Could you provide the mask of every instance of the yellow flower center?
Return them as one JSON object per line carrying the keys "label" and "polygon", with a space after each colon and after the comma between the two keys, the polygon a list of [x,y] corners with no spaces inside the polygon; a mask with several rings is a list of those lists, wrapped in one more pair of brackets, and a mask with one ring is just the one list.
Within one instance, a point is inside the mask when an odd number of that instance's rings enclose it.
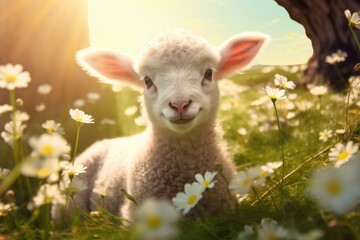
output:
{"label": "yellow flower center", "polygon": [[155,230],[159,228],[161,225],[161,218],[160,220],[159,216],[155,215],[150,215],[147,219],[147,224],[151,230]]}
{"label": "yellow flower center", "polygon": [[42,153],[45,155],[51,155],[54,151],[53,147],[48,145],[46,145],[42,147],[41,152]]}
{"label": "yellow flower center", "polygon": [[8,83],[12,83],[16,82],[16,76],[12,75],[9,75],[5,76],[5,81]]}
{"label": "yellow flower center", "polygon": [[246,179],[242,182],[242,186],[245,187],[250,185],[251,184],[251,180],[248,178]]}
{"label": "yellow flower center", "polygon": [[189,205],[193,205],[196,201],[197,200],[197,196],[195,195],[191,195],[191,197],[190,195],[187,201],[187,202]]}
{"label": "yellow flower center", "polygon": [[267,236],[266,240],[277,240],[280,239],[276,236],[272,234],[268,235],[270,236]]}
{"label": "yellow flower center", "polygon": [[349,153],[346,151],[341,152],[338,156],[338,159],[341,161],[345,160],[349,157]]}
{"label": "yellow flower center", "polygon": [[202,183],[203,186],[208,187],[210,183],[208,180],[204,180]]}
{"label": "yellow flower center", "polygon": [[83,122],[83,118],[79,117],[78,117],[74,119],[78,122]]}
{"label": "yellow flower center", "polygon": [[50,169],[44,168],[42,168],[38,170],[37,173],[38,178],[44,178],[48,177],[51,173]]}
{"label": "yellow flower center", "polygon": [[326,186],[326,190],[329,195],[334,196],[338,196],[342,189],[341,190],[341,186],[340,183],[334,180],[329,180],[331,181],[327,182]]}
{"label": "yellow flower center", "polygon": [[54,134],[56,132],[54,128],[48,128],[48,132],[51,134]]}

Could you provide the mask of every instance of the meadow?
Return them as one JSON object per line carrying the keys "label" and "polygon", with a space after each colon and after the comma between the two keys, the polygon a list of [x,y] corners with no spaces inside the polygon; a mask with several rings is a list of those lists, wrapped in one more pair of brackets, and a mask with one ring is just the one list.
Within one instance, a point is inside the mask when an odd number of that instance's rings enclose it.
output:
{"label": "meadow", "polygon": [[[348,87],[342,91],[337,91],[329,87],[326,80],[313,84],[303,84],[301,80],[307,65],[277,66],[257,66],[231,78],[220,81],[221,103],[218,118],[224,130],[224,139],[228,144],[237,168],[237,176],[228,185],[228,192],[237,201],[236,212],[218,217],[212,216],[203,211],[201,216],[195,219],[186,217],[201,199],[203,194],[210,194],[216,184],[213,180],[215,175],[223,177],[220,165],[215,172],[200,173],[195,176],[193,185],[201,188],[197,195],[188,196],[186,206],[179,206],[174,200],[167,202],[152,199],[140,204],[125,191],[124,195],[137,206],[134,221],[110,214],[99,206],[97,210],[89,213],[80,211],[73,217],[73,224],[55,223],[51,217],[51,205],[56,204],[67,205],[79,191],[86,189],[86,183],[78,180],[77,176],[87,171],[85,166],[74,163],[75,156],[98,139],[130,135],[142,130],[147,126],[138,99],[140,94],[130,89],[101,85],[98,92],[90,92],[86,97],[78,100],[57,119],[47,118],[46,99],[42,105],[36,106],[38,114],[31,116],[23,111],[24,100],[17,98],[17,89],[27,87],[31,82],[31,75],[20,65],[0,65],[0,94],[7,90],[9,94],[8,102],[0,104],[0,116],[4,129],[1,133],[0,148],[3,161],[0,165],[0,239],[312,239],[360,239],[360,177],[358,173],[360,169],[360,77],[356,76],[346,79]],[[326,63],[334,65],[346,61],[346,53],[339,51],[328,56]],[[37,94],[50,98],[53,90],[50,84],[38,85]],[[98,190],[100,197],[108,197],[107,193]]]}

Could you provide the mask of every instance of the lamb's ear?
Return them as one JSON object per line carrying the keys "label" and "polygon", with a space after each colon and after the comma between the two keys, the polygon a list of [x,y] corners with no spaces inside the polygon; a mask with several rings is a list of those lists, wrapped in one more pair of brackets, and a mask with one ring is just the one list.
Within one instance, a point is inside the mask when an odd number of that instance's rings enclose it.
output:
{"label": "lamb's ear", "polygon": [[220,47],[220,52],[221,60],[218,69],[217,73],[216,78],[219,79],[230,76],[238,72],[245,67],[250,65],[258,54],[268,43],[270,39],[268,35],[257,32],[244,32],[246,33],[239,34],[232,37],[223,43]]}
{"label": "lamb's ear", "polygon": [[143,88],[143,84],[136,73],[133,69],[133,61],[132,57],[126,55],[113,50],[105,49],[91,48],[87,48],[77,52],[76,57],[78,64],[86,71],[91,75],[97,77],[103,82],[111,84],[116,85],[128,86],[138,88]]}

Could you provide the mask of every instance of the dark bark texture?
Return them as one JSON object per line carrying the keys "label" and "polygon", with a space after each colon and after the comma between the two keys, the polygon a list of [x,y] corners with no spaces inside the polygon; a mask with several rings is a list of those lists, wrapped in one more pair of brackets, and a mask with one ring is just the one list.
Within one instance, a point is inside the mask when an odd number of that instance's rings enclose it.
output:
{"label": "dark bark texture", "polygon": [[[345,51],[348,55],[346,61],[338,64],[341,73],[345,80],[354,73],[354,67],[360,60],[360,54],[355,41],[348,27],[348,21],[343,13],[348,8],[352,13],[360,10],[360,1],[356,0],[274,0],[281,6],[287,10],[291,18],[305,27],[306,36],[311,40],[313,49],[313,55],[308,62],[308,69],[306,70],[302,79],[304,83],[312,82],[317,83],[325,81],[329,82],[331,86],[337,89],[343,89],[346,85],[344,81],[338,75],[334,66],[325,62],[326,57],[339,49]],[[360,30],[354,29],[359,39],[360,37]]]}

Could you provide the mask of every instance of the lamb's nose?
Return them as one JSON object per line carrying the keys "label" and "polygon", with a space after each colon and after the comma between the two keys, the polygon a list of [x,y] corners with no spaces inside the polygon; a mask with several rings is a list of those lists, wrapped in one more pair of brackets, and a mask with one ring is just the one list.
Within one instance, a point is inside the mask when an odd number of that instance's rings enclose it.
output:
{"label": "lamb's nose", "polygon": [[175,103],[169,102],[169,106],[173,109],[179,112],[179,113],[183,113],[184,111],[192,102],[193,101],[189,100],[188,101],[180,103]]}

